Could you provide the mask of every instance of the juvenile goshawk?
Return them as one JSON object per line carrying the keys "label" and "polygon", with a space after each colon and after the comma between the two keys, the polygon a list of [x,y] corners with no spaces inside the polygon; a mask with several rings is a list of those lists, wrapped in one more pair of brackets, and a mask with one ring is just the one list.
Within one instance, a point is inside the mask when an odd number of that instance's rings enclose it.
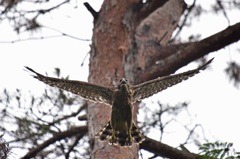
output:
{"label": "juvenile goshawk", "polygon": [[68,80],[49,77],[43,75],[38,73],[32,69],[28,67],[25,68],[27,69],[35,74],[33,77],[51,86],[60,88],[64,90],[69,91],[82,97],[88,100],[96,102],[102,102],[109,105],[112,105],[111,119],[101,131],[97,135],[100,141],[107,141],[112,144],[123,146],[130,146],[134,143],[140,143],[144,140],[144,136],[140,132],[136,125],[132,120],[132,115],[133,103],[137,101],[148,97],[163,90],[191,77],[200,72],[200,70],[204,70],[208,64],[210,64],[213,59],[208,61],[208,62],[196,69],[181,73],[162,77],[142,83],[137,85],[130,86],[125,78],[121,79],[119,85],[113,88],[111,87],[106,87],[85,82],[72,80]]}

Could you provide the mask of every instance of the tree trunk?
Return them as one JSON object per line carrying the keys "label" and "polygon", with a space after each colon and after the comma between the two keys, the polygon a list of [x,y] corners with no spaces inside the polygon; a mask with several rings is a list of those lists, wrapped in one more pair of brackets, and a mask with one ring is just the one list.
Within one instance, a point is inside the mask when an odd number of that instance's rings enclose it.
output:
{"label": "tree trunk", "polygon": [[[152,0],[143,5],[141,1],[135,0],[130,0],[116,1],[108,0],[103,2],[102,6],[97,16],[95,16],[92,43],[90,57],[90,69],[89,82],[106,86],[113,86],[117,84],[121,78],[125,77],[133,84],[143,80],[137,78],[140,71],[142,73],[148,68],[151,61],[150,57],[160,53],[156,48],[162,45],[166,45],[170,38],[178,23],[179,19],[183,12],[184,0],[172,0],[166,1]],[[103,128],[110,118],[111,107],[103,104],[98,104],[90,102],[88,106],[88,123],[91,148],[91,159],[103,159],[111,158],[118,159],[123,158],[134,159],[138,159],[138,145],[134,144],[133,146],[121,148],[117,146],[113,146],[103,142],[99,142],[96,138],[95,135]],[[134,120],[136,120],[137,106],[135,106],[134,113]]]}

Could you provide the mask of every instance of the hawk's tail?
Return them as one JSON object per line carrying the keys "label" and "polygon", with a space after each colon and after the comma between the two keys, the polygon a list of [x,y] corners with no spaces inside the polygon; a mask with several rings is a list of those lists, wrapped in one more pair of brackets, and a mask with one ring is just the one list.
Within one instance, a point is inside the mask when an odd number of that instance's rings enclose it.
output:
{"label": "hawk's tail", "polygon": [[132,124],[131,134],[135,143],[140,143],[145,140],[144,136],[143,135],[137,127],[135,123],[133,121]]}
{"label": "hawk's tail", "polygon": [[115,135],[113,135],[113,130],[111,126],[110,121],[105,125],[105,126],[97,135],[100,141],[106,141],[110,143],[108,144],[113,144],[123,146],[131,146],[133,142],[136,143],[142,143],[140,142],[144,141],[144,137],[141,133],[137,127],[134,122],[132,122],[132,126],[130,138],[129,135],[125,133],[115,132]]}
{"label": "hawk's tail", "polygon": [[109,121],[100,132],[96,135],[99,139],[101,141],[107,141],[109,137],[110,138],[112,135],[112,128],[110,124],[110,121]]}

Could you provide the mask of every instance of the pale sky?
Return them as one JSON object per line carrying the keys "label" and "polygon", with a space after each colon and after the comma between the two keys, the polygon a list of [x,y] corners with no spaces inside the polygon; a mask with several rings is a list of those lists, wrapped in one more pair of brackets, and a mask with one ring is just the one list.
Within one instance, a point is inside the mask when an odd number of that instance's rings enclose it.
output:
{"label": "pale sky", "polygon": [[[240,129],[238,126],[239,116],[239,107],[240,91],[233,86],[228,80],[224,72],[228,61],[232,59],[239,59],[239,52],[236,51],[239,47],[240,41],[219,51],[211,53],[208,58],[215,57],[209,69],[200,73],[187,81],[172,87],[145,100],[149,105],[159,100],[163,103],[167,103],[174,104],[185,101],[190,101],[189,110],[192,120],[192,125],[199,123],[204,127],[206,137],[211,141],[219,140],[226,142],[233,142],[236,149],[240,152],[240,143],[239,139]],[[1,42],[11,41],[19,39],[26,39],[30,33],[26,33],[17,37],[11,30],[7,22],[2,22],[0,32],[0,42],[1,54],[0,71],[2,75],[0,79],[0,89],[6,88],[13,91],[17,88],[21,89],[26,92],[30,90],[36,94],[40,94],[46,86],[42,83],[32,78],[28,72],[24,71],[24,66],[28,66],[43,74],[48,71],[49,76],[54,70],[55,66],[61,68],[62,76],[70,75],[70,79],[87,81],[88,71],[88,57],[85,61],[83,67],[80,66],[86,54],[90,51],[90,41],[80,41],[67,37],[53,38],[41,40],[34,40],[12,43],[3,43]],[[71,5],[67,5],[63,8],[56,11],[47,16],[43,16],[40,20],[41,24],[83,39],[91,39],[92,25],[92,18],[90,14],[82,4],[82,1],[76,10],[72,10]],[[223,15],[216,16],[211,14],[207,14],[198,19],[194,19],[191,28],[183,30],[181,35],[186,38],[193,33],[196,34],[201,32],[202,38],[206,37],[224,29],[229,25]],[[180,125],[176,124],[168,128],[168,132],[162,142],[176,147],[186,139],[186,135]],[[58,35],[58,33],[48,29],[43,29],[38,32],[31,35],[33,37],[37,36]],[[234,24],[239,21],[239,11],[232,11],[229,15],[230,23]],[[180,124],[189,123],[189,116],[183,112],[179,119]],[[198,66],[194,63],[177,71],[182,72],[190,69],[194,69]],[[101,3],[93,1],[88,1],[97,11]],[[154,130],[148,137],[157,139],[160,137],[151,135],[155,133]],[[193,147],[185,146],[190,150],[197,150]],[[138,118],[141,120],[141,111]]]}

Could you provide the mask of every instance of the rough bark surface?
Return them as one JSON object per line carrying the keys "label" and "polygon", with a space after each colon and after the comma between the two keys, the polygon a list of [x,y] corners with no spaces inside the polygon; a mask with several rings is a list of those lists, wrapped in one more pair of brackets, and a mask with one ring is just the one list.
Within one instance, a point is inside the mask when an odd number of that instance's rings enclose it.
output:
{"label": "rough bark surface", "polygon": [[[103,3],[97,19],[96,18],[93,33],[93,42],[91,50],[90,59],[90,73],[89,80],[90,82],[107,86],[111,86],[116,85],[121,78],[125,76],[124,69],[123,70],[125,56],[128,52],[129,46],[130,44],[129,33],[125,26],[123,25],[122,20],[128,9],[132,4],[138,2],[135,0],[128,0],[118,1],[110,0]],[[100,159],[115,158],[113,159],[127,158],[131,159],[138,158],[137,153],[138,150],[136,145],[129,148],[120,148],[116,146],[111,146],[106,143],[100,142],[94,136],[103,128],[110,118],[111,107],[101,104],[90,103],[88,107],[89,134],[91,142],[91,146],[92,150],[91,155],[92,159]]]}
{"label": "rough bark surface", "polygon": [[133,39],[132,39],[135,45],[132,46],[132,53],[128,54],[127,61],[125,65],[125,70],[128,79],[135,83],[140,83],[141,80],[138,75],[139,72],[145,72],[148,67],[152,64],[152,57],[158,56],[160,52],[155,49],[160,47],[158,46],[166,46],[171,37],[172,34],[175,29],[176,28],[184,9],[184,1],[182,0],[176,1],[170,0],[165,2],[162,6],[154,10],[149,16],[142,20],[136,28],[135,33]]}
{"label": "rough bark surface", "polygon": [[[104,1],[96,19],[94,25],[90,61],[90,71],[89,82],[99,84],[106,86],[111,86],[116,85],[121,78],[125,77],[129,79],[131,83],[137,83],[134,74],[139,67],[144,69],[147,60],[146,58],[152,52],[146,50],[145,46],[150,42],[165,43],[170,39],[171,35],[175,28],[183,11],[182,6],[183,1],[179,1],[171,0],[163,4],[153,3],[155,1],[151,1],[151,3],[161,6],[160,8],[153,7],[150,3],[148,7],[141,8],[141,1],[137,0],[130,0],[118,1],[110,0],[108,1]],[[107,143],[100,142],[94,137],[108,121],[110,117],[111,107],[101,104],[89,103],[88,108],[89,133],[92,151],[91,157],[94,159],[111,158],[118,159],[119,158],[138,159],[138,145],[134,145],[130,147],[126,147],[122,148],[115,146],[108,145]],[[144,19],[137,15],[139,13],[143,14]],[[134,117],[136,118],[137,109],[135,109]],[[174,9],[169,10],[173,4]],[[145,27],[150,28],[145,32]],[[160,38],[165,39],[160,42]],[[143,11],[146,10],[145,15]],[[138,7],[136,12],[136,7]]]}

